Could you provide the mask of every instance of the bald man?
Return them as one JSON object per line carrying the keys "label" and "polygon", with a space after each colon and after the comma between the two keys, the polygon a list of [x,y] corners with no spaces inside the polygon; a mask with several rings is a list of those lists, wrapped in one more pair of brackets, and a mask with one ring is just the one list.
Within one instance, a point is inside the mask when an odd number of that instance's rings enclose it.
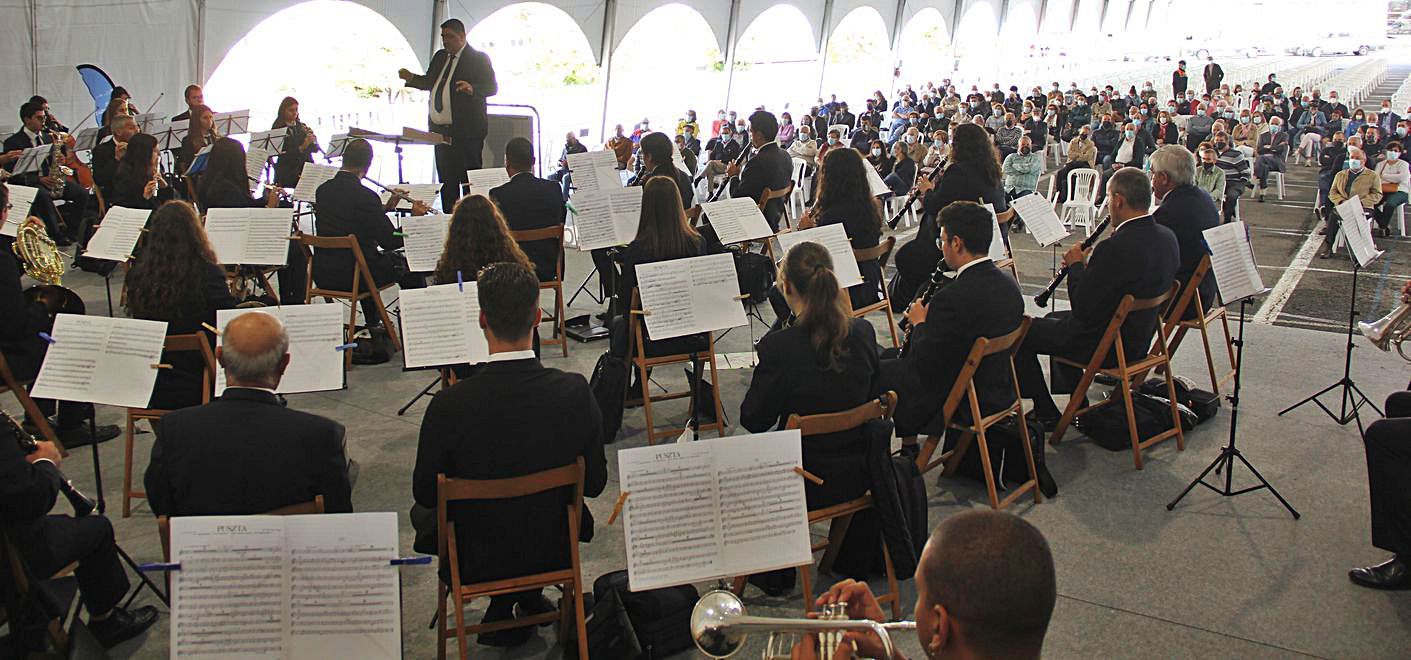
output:
{"label": "bald man", "polygon": [[225,325],[216,355],[225,371],[228,386],[222,395],[206,404],[169,413],[161,422],[145,476],[146,494],[155,515],[256,515],[323,496],[326,513],[351,512],[351,491],[342,425],[322,417],[285,408],[275,392],[290,362],[288,335],[281,320],[271,314],[255,311],[238,316]]}
{"label": "bald man", "polygon": [[[917,636],[927,658],[1001,658],[1019,660],[1039,658],[1056,599],[1056,576],[1048,544],[1039,530],[1016,515],[988,510],[970,510],[950,517],[938,526],[927,543],[915,574]],[[866,583],[843,580],[817,599],[818,606],[846,601],[848,618],[886,622],[886,616]],[[886,658],[879,639],[869,633],[848,632],[832,657],[836,660],[857,657]],[[817,656],[815,636],[795,648],[794,660],[810,660]],[[906,658],[898,651],[894,651],[893,660]]]}

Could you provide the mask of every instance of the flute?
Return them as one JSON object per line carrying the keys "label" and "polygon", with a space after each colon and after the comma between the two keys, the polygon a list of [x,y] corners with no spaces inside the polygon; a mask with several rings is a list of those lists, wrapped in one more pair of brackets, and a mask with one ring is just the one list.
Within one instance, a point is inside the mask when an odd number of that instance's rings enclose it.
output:
{"label": "flute", "polygon": [[[1034,297],[1034,303],[1040,307],[1047,307],[1049,299],[1068,274],[1071,265],[1064,265],[1055,275],[1044,291]],[[1110,215],[1098,224],[1082,243],[1083,250],[1090,249],[1109,225],[1111,220]]]}

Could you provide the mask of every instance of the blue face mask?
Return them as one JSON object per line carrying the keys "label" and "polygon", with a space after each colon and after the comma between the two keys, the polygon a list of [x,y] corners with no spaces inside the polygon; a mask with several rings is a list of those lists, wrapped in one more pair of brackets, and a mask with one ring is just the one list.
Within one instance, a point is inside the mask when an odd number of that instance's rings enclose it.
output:
{"label": "blue face mask", "polygon": [[1277,124],[1271,124],[1269,127],[1269,131],[1272,133],[1276,133],[1280,130],[1281,126]]}
{"label": "blue face mask", "polygon": [[1399,137],[1406,137],[1408,133],[1408,129],[1404,126],[1396,127],[1396,132]]}
{"label": "blue face mask", "polygon": [[838,144],[839,140],[836,138],[829,137],[827,141],[830,146],[835,146]]}
{"label": "blue face mask", "polygon": [[1127,139],[1133,139],[1136,133],[1132,130],[1124,130],[1124,137]]}
{"label": "blue face mask", "polygon": [[1250,117],[1246,116],[1242,116],[1239,121],[1243,124],[1248,124],[1250,121]]}
{"label": "blue face mask", "polygon": [[1347,164],[1348,168],[1355,171],[1362,169],[1363,165],[1362,161],[1359,159],[1348,159]]}
{"label": "blue face mask", "polygon": [[1144,108],[1140,108],[1138,112],[1142,115],[1144,115],[1148,114],[1148,109]]}

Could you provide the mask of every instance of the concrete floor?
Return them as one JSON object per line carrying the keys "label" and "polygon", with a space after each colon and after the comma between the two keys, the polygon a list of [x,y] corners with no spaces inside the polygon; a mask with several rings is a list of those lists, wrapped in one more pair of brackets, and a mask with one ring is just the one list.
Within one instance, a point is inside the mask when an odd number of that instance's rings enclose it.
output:
{"label": "concrete floor", "polygon": [[[1015,510],[1045,532],[1055,557],[1060,595],[1046,646],[1047,657],[1330,657],[1395,658],[1411,654],[1411,593],[1378,593],[1349,584],[1345,570],[1384,558],[1369,542],[1365,462],[1355,425],[1339,426],[1311,405],[1279,417],[1277,411],[1341,377],[1349,266],[1346,260],[1299,262],[1297,256],[1310,230],[1313,169],[1290,167],[1284,202],[1244,203],[1243,216],[1252,226],[1261,273],[1270,287],[1291,271],[1300,278],[1281,309],[1251,304],[1247,347],[1238,446],[1304,517],[1296,521],[1265,491],[1225,499],[1200,488],[1171,513],[1163,506],[1211,461],[1228,438],[1231,415],[1227,402],[1219,415],[1187,435],[1183,453],[1170,441],[1148,451],[1145,470],[1134,471],[1129,453],[1109,453],[1075,434],[1046,452],[1061,495]],[[290,406],[338,419],[348,427],[349,455],[361,465],[353,495],[357,511],[398,511],[403,552],[411,553],[410,476],[425,399],[401,417],[395,411],[430,380],[426,372],[405,372],[395,363],[350,370],[346,390],[291,396]],[[153,517],[143,503],[128,519],[119,518],[123,447],[121,439],[101,446],[104,485],[118,540],[140,562],[161,558]],[[421,659],[435,654],[434,634],[426,627],[435,609],[435,574],[427,567],[402,568],[405,656]],[[1403,239],[1379,240],[1388,258],[1360,276],[1358,303],[1365,316],[1378,317],[1393,305],[1411,257]],[[1408,369],[1399,358],[1373,350],[1359,337],[1352,362],[1354,379],[1378,406],[1387,394],[1405,387]],[[931,525],[964,508],[986,506],[982,485],[965,480],[928,478]],[[587,504],[605,521],[618,494],[615,453],[645,443],[643,412],[627,410],[621,437],[608,448],[609,485],[602,495]],[[582,548],[584,580],[625,567],[620,526],[600,525],[596,540]],[[1049,278],[1050,253],[1020,235],[1014,243],[1026,294],[1033,295]],[[169,618],[166,612],[149,634],[113,650],[114,657],[166,657]],[[587,374],[606,345],[572,343],[568,359],[546,350],[545,365]],[[754,614],[800,616],[801,594],[772,600],[751,589],[745,601]],[[546,630],[525,646],[507,653],[476,646],[477,657],[531,658],[559,655]],[[1176,357],[1177,372],[1208,388],[1199,342],[1188,339]],[[720,375],[727,418],[735,419],[750,370],[732,369]],[[77,271],[64,280],[86,299],[93,314],[105,310],[103,280]],[[744,353],[765,328],[757,322],[730,332],[716,344],[720,353]],[[87,451],[70,456],[64,470],[84,491],[96,490]],[[576,283],[591,267],[586,254],[572,253],[568,277]],[[140,479],[152,435],[138,435],[134,477]],[[661,370],[662,384],[679,389],[685,379],[673,370]],[[901,635],[902,646],[912,658],[922,655],[914,636]],[[121,410],[100,407],[100,423],[120,423]],[[581,295],[570,314],[598,311],[592,301]],[[683,403],[662,407],[678,423],[686,416]],[[903,582],[903,602],[914,602],[913,584]],[[1242,468],[1235,473],[1235,486],[1253,481]]]}

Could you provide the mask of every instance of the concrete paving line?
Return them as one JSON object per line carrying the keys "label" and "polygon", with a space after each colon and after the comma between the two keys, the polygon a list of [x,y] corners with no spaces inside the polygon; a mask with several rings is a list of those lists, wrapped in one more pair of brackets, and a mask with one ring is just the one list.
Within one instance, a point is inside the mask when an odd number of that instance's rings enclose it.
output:
{"label": "concrete paving line", "polygon": [[1155,615],[1095,601],[1059,592],[1059,597],[1097,607],[1165,623],[1184,628],[1242,641],[1260,646],[1306,657],[1315,658],[1320,658],[1324,657],[1272,643],[1222,631],[1183,622]]}
{"label": "concrete paving line", "polygon": [[1275,321],[1293,293],[1316,252],[1321,246],[1324,238],[1313,231],[1292,258],[1288,267],[1265,299],[1254,318],[1255,323],[1269,325]]}

